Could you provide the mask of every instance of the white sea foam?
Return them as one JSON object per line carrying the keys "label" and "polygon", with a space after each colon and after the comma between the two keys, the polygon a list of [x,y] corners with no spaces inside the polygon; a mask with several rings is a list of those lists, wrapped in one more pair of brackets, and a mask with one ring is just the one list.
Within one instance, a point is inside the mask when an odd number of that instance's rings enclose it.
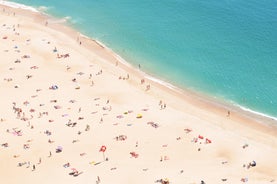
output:
{"label": "white sea foam", "polygon": [[36,8],[29,6],[28,6],[21,4],[13,2],[8,1],[0,0],[0,4],[14,8],[18,8],[28,10],[35,12],[39,12]]}
{"label": "white sea foam", "polygon": [[250,112],[250,113],[258,115],[264,117],[274,120],[276,120],[277,122],[277,117],[274,117],[263,113],[252,110],[246,107],[240,106],[242,105],[235,104],[235,106],[236,106],[243,110],[243,111]]}
{"label": "white sea foam", "polygon": [[50,23],[61,24],[66,23],[70,21],[71,21],[72,18],[69,16],[67,16],[59,19],[53,18],[47,21]]}
{"label": "white sea foam", "polygon": [[40,6],[39,5],[38,10],[42,12],[47,12],[45,11],[49,10],[49,7],[44,6]]}
{"label": "white sea foam", "polygon": [[[121,57],[121,56],[117,54],[111,49],[103,43],[98,40],[94,40],[96,43],[110,52],[111,52],[116,59],[123,64],[129,67],[132,67],[129,62],[128,62]],[[89,38],[88,36],[87,38]]]}
{"label": "white sea foam", "polygon": [[[147,75],[144,77],[154,82],[162,85],[167,87],[168,88],[181,93],[182,90],[175,86],[170,83],[164,81],[157,78],[153,77],[149,75]],[[277,121],[277,117],[271,116],[270,115],[255,111],[243,106],[237,104],[233,102],[229,102],[232,104],[237,107],[243,111],[258,115],[259,116],[271,119]]]}
{"label": "white sea foam", "polygon": [[151,76],[148,74],[144,77],[147,78],[149,80],[153,81],[154,82],[162,85],[167,87],[167,88],[171,89],[175,91],[181,91],[177,89],[179,88],[169,83],[159,79]]}

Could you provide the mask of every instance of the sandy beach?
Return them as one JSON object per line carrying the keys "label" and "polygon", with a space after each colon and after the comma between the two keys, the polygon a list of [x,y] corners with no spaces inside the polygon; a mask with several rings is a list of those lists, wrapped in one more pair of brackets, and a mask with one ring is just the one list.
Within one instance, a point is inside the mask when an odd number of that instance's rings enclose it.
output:
{"label": "sandy beach", "polygon": [[11,184],[38,183],[42,184],[59,183],[73,184],[80,183],[116,184],[163,183],[188,184],[247,183],[256,184],[277,183],[277,121],[245,112],[222,102],[216,102],[211,98],[188,91],[169,88],[153,81],[139,69],[119,60],[116,54],[94,40],[81,35],[76,31],[59,23],[54,18],[26,10],[12,8],[0,5],[0,50],[1,54],[0,71],[0,96],[1,100],[0,117],[0,183]]}

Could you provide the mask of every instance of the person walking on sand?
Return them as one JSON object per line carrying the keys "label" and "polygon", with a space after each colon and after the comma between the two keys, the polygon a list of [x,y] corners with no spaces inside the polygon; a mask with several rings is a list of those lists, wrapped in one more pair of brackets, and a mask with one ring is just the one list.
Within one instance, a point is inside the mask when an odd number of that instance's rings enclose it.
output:
{"label": "person walking on sand", "polygon": [[40,157],[39,160],[38,164],[41,164],[41,160],[42,161]]}
{"label": "person walking on sand", "polygon": [[36,167],[33,163],[33,171],[35,171]]}
{"label": "person walking on sand", "polygon": [[99,184],[100,182],[101,181],[99,176],[97,176],[96,184]]}
{"label": "person walking on sand", "polygon": [[230,117],[230,111],[227,112],[227,117]]}
{"label": "person walking on sand", "polygon": [[150,90],[150,85],[149,83],[146,87],[146,91]]}

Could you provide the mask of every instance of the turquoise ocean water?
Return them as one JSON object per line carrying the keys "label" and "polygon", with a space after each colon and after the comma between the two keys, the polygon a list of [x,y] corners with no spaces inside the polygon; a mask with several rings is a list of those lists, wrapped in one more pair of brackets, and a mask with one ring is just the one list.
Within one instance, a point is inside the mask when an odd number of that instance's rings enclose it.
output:
{"label": "turquoise ocean water", "polygon": [[96,39],[100,41],[113,50],[123,58],[134,66],[141,65],[143,70],[162,80],[182,88],[200,91],[218,99],[222,99],[250,110],[277,118],[277,0],[271,0],[161,0],[115,0],[111,1],[105,0],[80,0],[76,1],[70,0],[13,0],[15,2],[34,7],[60,19],[65,18],[71,26],[77,29],[83,34]]}

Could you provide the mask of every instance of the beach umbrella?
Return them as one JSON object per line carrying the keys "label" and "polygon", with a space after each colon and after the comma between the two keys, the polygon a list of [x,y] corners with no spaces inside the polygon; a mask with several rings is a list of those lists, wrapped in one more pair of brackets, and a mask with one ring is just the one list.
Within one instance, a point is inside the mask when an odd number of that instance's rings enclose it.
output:
{"label": "beach umbrella", "polygon": [[106,146],[103,145],[103,147],[102,145],[99,151],[100,152],[105,152],[106,150]]}
{"label": "beach umbrella", "polygon": [[107,149],[105,145],[102,145],[99,151],[100,152],[104,153],[103,154],[103,158],[105,161],[105,153],[106,149]]}

